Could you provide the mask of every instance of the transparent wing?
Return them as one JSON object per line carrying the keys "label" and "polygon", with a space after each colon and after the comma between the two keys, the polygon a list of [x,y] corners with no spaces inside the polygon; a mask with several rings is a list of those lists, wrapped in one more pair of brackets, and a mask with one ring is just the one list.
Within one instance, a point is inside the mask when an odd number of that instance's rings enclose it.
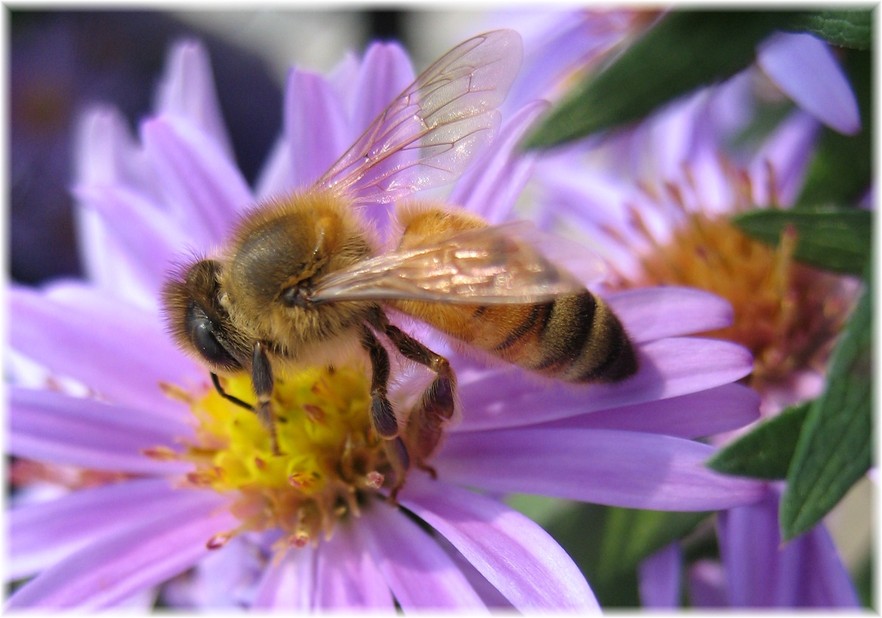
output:
{"label": "transparent wing", "polygon": [[[514,222],[460,233],[438,242],[418,248],[394,251],[360,262],[347,269],[332,273],[319,280],[308,298],[315,302],[358,300],[385,300],[406,299],[472,304],[496,304],[542,302],[563,294],[585,291],[585,283],[548,257],[540,248],[552,239],[527,222]],[[591,261],[599,268],[601,263],[598,257],[582,248],[580,262]],[[559,244],[561,240],[554,237],[553,242]]]}
{"label": "transparent wing", "polygon": [[470,161],[494,135],[499,123],[499,113],[495,110],[503,102],[520,66],[522,51],[520,36],[512,30],[497,30],[480,35],[461,43],[429,67],[373,121],[361,137],[316,183],[315,188],[328,190],[345,195],[356,203],[387,203],[423,189],[453,181]]}

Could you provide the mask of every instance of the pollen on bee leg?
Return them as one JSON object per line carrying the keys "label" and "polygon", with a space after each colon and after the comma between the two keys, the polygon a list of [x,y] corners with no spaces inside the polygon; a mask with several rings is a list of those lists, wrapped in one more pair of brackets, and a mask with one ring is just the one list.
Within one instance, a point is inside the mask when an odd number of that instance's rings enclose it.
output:
{"label": "pollen on bee leg", "polygon": [[370,471],[365,475],[364,480],[364,486],[371,489],[378,489],[382,486],[385,479],[384,475],[378,471]]}

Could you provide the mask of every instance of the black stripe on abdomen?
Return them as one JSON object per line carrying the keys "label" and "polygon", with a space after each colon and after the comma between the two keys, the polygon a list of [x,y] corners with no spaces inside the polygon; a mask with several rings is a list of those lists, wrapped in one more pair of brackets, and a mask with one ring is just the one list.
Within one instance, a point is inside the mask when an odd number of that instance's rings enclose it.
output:
{"label": "black stripe on abdomen", "polygon": [[574,296],[567,296],[555,299],[549,318],[543,326],[540,336],[544,353],[541,362],[531,367],[538,371],[545,371],[554,367],[567,366],[577,361],[593,332],[596,302],[593,296],[588,292]]}
{"label": "black stripe on abdomen", "polygon": [[536,328],[537,322],[541,321],[543,327],[551,313],[554,301],[530,305],[530,310],[527,316],[515,328],[511,330],[506,338],[499,344],[493,347],[493,351],[502,353],[517,343]]}

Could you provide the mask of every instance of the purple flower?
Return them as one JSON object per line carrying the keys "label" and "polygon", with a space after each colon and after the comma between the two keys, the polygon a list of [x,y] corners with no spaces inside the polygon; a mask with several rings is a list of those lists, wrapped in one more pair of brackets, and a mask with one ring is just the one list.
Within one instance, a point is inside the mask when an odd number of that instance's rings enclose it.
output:
{"label": "purple flower", "polygon": [[[357,365],[281,372],[276,397],[285,401],[289,421],[279,435],[291,457],[273,457],[266,432],[254,415],[218,396],[204,369],[177,349],[163,329],[156,298],[171,264],[188,250],[201,253],[222,242],[231,225],[250,203],[311,183],[413,77],[407,57],[397,45],[372,45],[361,60],[351,56],[327,78],[293,69],[287,82],[284,131],[253,191],[235,166],[213,92],[208,61],[199,44],[185,43],[173,49],[154,115],[141,122],[137,141],[128,134],[123,119],[111,109],[92,110],[81,122],[75,192],[88,281],[59,281],[40,290],[15,288],[10,292],[12,363],[10,454],[19,459],[16,496],[10,516],[10,579],[31,578],[15,590],[6,607],[87,608],[162,603],[168,606],[321,609],[360,607],[394,609],[509,607],[519,609],[598,609],[593,594],[575,564],[541,528],[497,499],[497,493],[514,491],[641,508],[705,511],[752,503],[762,495],[763,485],[712,473],[702,465],[713,448],[694,439],[737,428],[757,418],[757,396],[735,382],[751,371],[751,357],[742,346],[688,335],[729,324],[730,306],[711,294],[675,287],[636,290],[608,296],[639,350],[640,371],[625,383],[579,389],[528,378],[522,370],[477,362],[428,328],[407,328],[430,347],[447,357],[457,372],[462,415],[430,462],[438,478],[413,469],[394,506],[384,498],[388,464],[369,427],[367,376]],[[460,178],[449,199],[495,222],[506,220],[532,161],[513,155],[515,142],[542,107],[532,103],[508,118],[495,142]],[[389,399],[401,404],[424,387],[425,374],[402,366]],[[227,392],[248,397],[249,379],[228,379]],[[392,228],[381,213],[374,222],[382,232]]]}
{"label": "purple flower", "polygon": [[[817,121],[804,111],[794,112],[748,157],[734,155],[725,145],[731,123],[717,122],[745,96],[741,75],[726,84],[699,92],[591,148],[577,146],[538,162],[532,188],[543,205],[538,214],[547,227],[575,230],[598,243],[597,251],[606,256],[613,275],[606,280],[608,289],[622,291],[657,285],[687,285],[713,292],[733,303],[734,323],[709,335],[740,342],[751,350],[755,360],[748,383],[760,393],[762,415],[775,415],[788,405],[813,398],[822,391],[827,357],[855,298],[857,282],[796,263],[793,254],[795,237],[789,235],[774,249],[746,237],[729,222],[729,216],[755,207],[786,208],[792,204],[801,186],[817,132]],[[858,600],[823,525],[781,547],[777,532],[778,489],[769,485],[762,503],[730,509],[719,515],[719,538],[723,562],[713,570],[706,561],[695,566],[692,604],[703,605],[712,589],[718,602],[738,606],[854,606]],[[852,96],[837,67],[823,63],[808,81],[797,68],[806,57],[794,52],[821,53],[816,39],[781,35],[769,40],[760,55],[760,64],[789,86],[789,91],[807,112],[813,106],[825,107],[826,122],[841,130],[855,126],[852,105],[841,103]],[[645,605],[670,608],[679,602],[681,553],[675,544],[649,559],[642,567],[641,592]],[[834,94],[824,101],[810,94],[821,90]],[[725,435],[712,438],[717,445],[730,437]]]}

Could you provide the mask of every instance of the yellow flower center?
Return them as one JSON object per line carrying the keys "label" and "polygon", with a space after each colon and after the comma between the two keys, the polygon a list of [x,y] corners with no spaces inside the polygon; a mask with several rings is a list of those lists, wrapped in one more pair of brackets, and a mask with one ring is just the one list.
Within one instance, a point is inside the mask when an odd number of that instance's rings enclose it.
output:
{"label": "yellow flower center", "polygon": [[[369,384],[365,372],[354,368],[331,368],[321,367],[276,376],[272,404],[276,422],[280,455],[274,454],[269,433],[254,413],[232,403],[212,389],[201,397],[188,399],[197,424],[194,440],[179,457],[191,462],[195,468],[186,478],[186,485],[233,495],[232,512],[242,521],[239,530],[258,531],[276,529],[283,531],[289,544],[299,546],[331,535],[335,522],[344,517],[359,514],[359,505],[367,495],[380,487],[389,469],[382,442],[371,427]],[[224,391],[246,402],[254,400],[249,377],[245,375],[224,380]],[[217,546],[227,539],[227,535],[218,535]]]}
{"label": "yellow flower center", "polygon": [[843,284],[843,279],[796,262],[793,255],[797,240],[794,230],[785,231],[776,248],[751,239],[729,222],[727,216],[711,216],[701,211],[683,212],[682,222],[665,242],[658,241],[647,226],[637,225],[653,248],[640,257],[641,274],[631,279],[619,275],[613,287],[623,288],[663,284],[677,284],[705,289],[729,300],[733,304],[734,322],[730,327],[708,334],[741,343],[751,350],[756,361],[750,383],[759,389],[781,382],[797,371],[808,369],[822,369],[836,334],[840,329],[852,299]]}

